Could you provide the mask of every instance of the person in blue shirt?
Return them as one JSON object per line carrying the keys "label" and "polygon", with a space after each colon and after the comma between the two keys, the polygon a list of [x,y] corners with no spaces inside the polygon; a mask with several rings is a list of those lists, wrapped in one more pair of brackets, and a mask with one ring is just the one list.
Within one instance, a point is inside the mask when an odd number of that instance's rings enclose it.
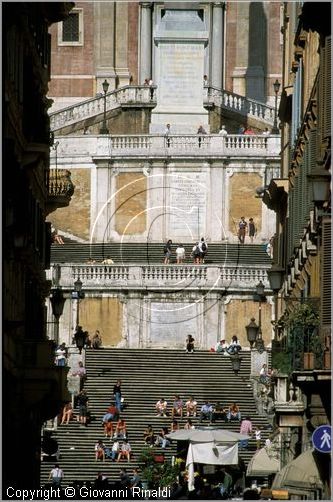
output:
{"label": "person in blue shirt", "polygon": [[211,422],[212,418],[213,406],[207,401],[205,401],[200,411],[200,417],[199,422],[202,422],[202,420],[207,419]]}

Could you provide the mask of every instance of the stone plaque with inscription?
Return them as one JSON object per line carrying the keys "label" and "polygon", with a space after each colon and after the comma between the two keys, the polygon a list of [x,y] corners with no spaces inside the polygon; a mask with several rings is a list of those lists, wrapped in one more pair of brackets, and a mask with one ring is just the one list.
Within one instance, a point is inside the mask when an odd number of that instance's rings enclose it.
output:
{"label": "stone plaque with inscription", "polygon": [[185,348],[185,341],[188,334],[191,334],[196,340],[197,326],[197,318],[198,316],[196,303],[157,303],[151,303],[150,322],[150,333],[149,335],[150,345],[156,347],[179,348]]}
{"label": "stone plaque with inscription", "polygon": [[152,113],[151,132],[163,132],[167,123],[171,123],[171,133],[195,133],[201,124],[208,130],[208,113],[203,106],[203,84],[204,62],[204,50],[208,35],[205,24],[199,16],[197,10],[166,10],[165,14],[158,24],[154,37],[157,55],[156,62],[157,105]]}
{"label": "stone plaque with inscription", "polygon": [[193,242],[199,239],[205,233],[206,211],[206,173],[202,172],[193,172],[191,173],[184,173],[183,175],[173,174],[169,180],[170,191],[169,220],[169,232],[170,238],[186,240],[188,242]]}

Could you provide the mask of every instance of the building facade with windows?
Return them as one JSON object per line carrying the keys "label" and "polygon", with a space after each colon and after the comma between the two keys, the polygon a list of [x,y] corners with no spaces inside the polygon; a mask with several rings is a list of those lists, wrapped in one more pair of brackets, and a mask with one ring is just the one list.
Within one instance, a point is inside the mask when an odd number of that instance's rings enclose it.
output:
{"label": "building facade with windows", "polygon": [[[282,150],[281,177],[272,180],[263,195],[263,202],[277,213],[277,228],[274,243],[274,266],[271,271],[271,285],[275,293],[276,320],[272,364],[289,375],[279,379],[276,403],[277,424],[281,432],[281,442],[285,467],[277,476],[273,488],[286,488],[293,497],[330,498],[330,454],[315,452],[310,437],[318,425],[331,424],[331,293],[331,194],[330,189],[331,167],[331,93],[331,5],[327,3],[301,2],[284,3],[284,16],[283,87],[279,115],[282,125]],[[305,467],[306,475],[295,473],[302,462]]]}

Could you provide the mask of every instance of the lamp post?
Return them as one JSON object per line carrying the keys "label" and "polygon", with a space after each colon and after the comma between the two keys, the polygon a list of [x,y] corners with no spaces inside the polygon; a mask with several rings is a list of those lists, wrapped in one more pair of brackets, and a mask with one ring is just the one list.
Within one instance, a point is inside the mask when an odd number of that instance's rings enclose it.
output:
{"label": "lamp post", "polygon": [[74,283],[74,291],[72,291],[72,299],[76,299],[77,301],[76,320],[76,328],[79,324],[80,316],[79,310],[80,306],[80,299],[82,299],[86,296],[82,290],[82,286],[83,286],[82,282],[79,277],[78,278]]}
{"label": "lamp post", "polygon": [[247,336],[248,342],[249,340],[251,351],[253,347],[257,339],[259,328],[259,327],[255,322],[255,318],[251,318],[251,322],[244,328],[246,328]]}
{"label": "lamp post", "polygon": [[267,272],[268,277],[270,284],[271,289],[273,290],[274,296],[274,316],[275,320],[274,327],[274,336],[275,342],[278,338],[278,334],[279,326],[277,321],[278,317],[278,293],[282,287],[285,271],[285,269],[277,264],[273,263],[272,267]]}
{"label": "lamp post", "polygon": [[102,84],[104,95],[104,104],[103,121],[102,126],[100,129],[100,134],[109,134],[109,131],[106,124],[106,95],[108,91],[109,85],[108,80],[107,82],[106,78]]}
{"label": "lamp post", "polygon": [[275,95],[275,102],[274,117],[274,121],[272,130],[272,134],[279,134],[279,130],[277,124],[277,103],[278,95],[281,83],[276,79],[276,80],[273,84],[274,91]]}
{"label": "lamp post", "polygon": [[307,178],[312,189],[312,199],[316,206],[321,207],[325,201],[329,200],[329,194],[330,182],[331,176],[328,170],[327,170],[322,167],[318,166],[318,167],[312,170],[310,174],[307,175]]}
{"label": "lamp post", "polygon": [[59,342],[59,320],[61,315],[62,315],[65,302],[65,298],[63,296],[62,290],[58,287],[51,289],[51,295],[50,300],[52,308],[52,312],[55,319],[54,328],[54,340],[56,344],[57,346]]}
{"label": "lamp post", "polygon": [[261,330],[262,322],[262,302],[266,301],[266,297],[264,294],[264,289],[265,289],[264,285],[261,280],[260,281],[256,286],[256,294],[258,298],[259,304],[259,323],[257,337],[256,343],[255,345],[259,353],[261,353],[265,350],[264,343],[262,337],[262,328]]}

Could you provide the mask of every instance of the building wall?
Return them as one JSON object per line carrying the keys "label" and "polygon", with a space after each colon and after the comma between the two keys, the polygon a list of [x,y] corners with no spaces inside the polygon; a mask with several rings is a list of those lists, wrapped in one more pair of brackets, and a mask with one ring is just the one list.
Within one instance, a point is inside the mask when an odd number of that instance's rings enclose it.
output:
{"label": "building wall", "polygon": [[[3,66],[3,200],[4,242],[2,258],[4,289],[2,342],[3,350],[3,400],[6,410],[3,423],[3,447],[7,454],[2,474],[3,497],[8,498],[6,487],[33,489],[40,487],[39,477],[41,445],[41,429],[44,422],[56,415],[69,397],[64,385],[68,370],[54,367],[53,343],[46,338],[45,299],[49,292],[49,284],[46,280],[45,269],[49,267],[49,256],[51,241],[50,226],[44,222],[50,208],[49,189],[48,185],[50,133],[47,111],[49,104],[46,97],[48,85],[50,60],[48,28],[51,24],[64,18],[73,5],[59,2],[54,4],[21,2],[8,2],[2,6]],[[22,423],[25,435],[22,439]]]}
{"label": "building wall", "polygon": [[87,98],[93,96],[95,92],[94,48],[94,15],[93,2],[75,2],[75,9],[82,10],[83,14],[83,41],[82,45],[59,45],[59,22],[50,27],[50,33],[52,37],[51,48],[51,57],[52,61],[51,72],[51,79],[49,87],[49,96],[54,97]]}
{"label": "building wall", "polygon": [[[152,39],[144,42],[147,35],[144,27],[139,27],[142,11],[149,12],[152,38],[154,36],[155,22],[158,18],[157,14],[163,6],[163,2],[153,2],[150,7],[141,7],[138,2],[99,2],[77,2],[74,8],[83,10],[84,38],[82,46],[68,47],[58,45],[58,25],[51,27],[52,39],[52,63],[49,96],[56,100],[55,107],[68,105],[79,98],[93,97],[96,92],[101,92],[101,83],[106,77],[110,84],[110,90],[129,83],[142,84],[140,76],[140,51],[149,51],[142,57],[150,60],[147,66],[152,66],[151,78],[156,72]],[[281,62],[280,4],[276,2],[226,2],[225,13],[225,38],[222,25],[219,32],[226,42],[222,55],[225,74],[224,79],[226,89],[265,102],[272,102],[274,96],[272,84],[281,74]],[[204,9],[207,26],[210,31],[208,47],[205,52],[205,71],[211,80],[213,62],[208,60],[210,54],[213,59],[212,48],[213,5],[203,2],[197,6]]]}
{"label": "building wall", "polygon": [[[103,346],[137,348],[155,348],[180,349],[184,348],[186,335],[191,333],[194,338],[197,349],[208,350],[224,337],[230,343],[232,336],[236,335],[245,351],[249,349],[245,326],[254,317],[258,325],[258,303],[253,302],[252,298],[245,294],[243,298],[238,294],[228,295],[222,302],[215,294],[190,291],[185,290],[180,294],[175,291],[172,295],[164,293],[143,295],[139,292],[128,290],[125,299],[123,293],[113,294],[105,291],[102,296],[99,292],[87,291],[85,299],[80,301],[79,323],[92,335],[97,328],[102,335]],[[73,319],[76,315],[76,305],[74,300],[67,300],[60,326],[60,340],[70,345],[74,326]],[[271,316],[271,301],[262,304],[262,335],[266,347],[270,346],[272,333]]]}

